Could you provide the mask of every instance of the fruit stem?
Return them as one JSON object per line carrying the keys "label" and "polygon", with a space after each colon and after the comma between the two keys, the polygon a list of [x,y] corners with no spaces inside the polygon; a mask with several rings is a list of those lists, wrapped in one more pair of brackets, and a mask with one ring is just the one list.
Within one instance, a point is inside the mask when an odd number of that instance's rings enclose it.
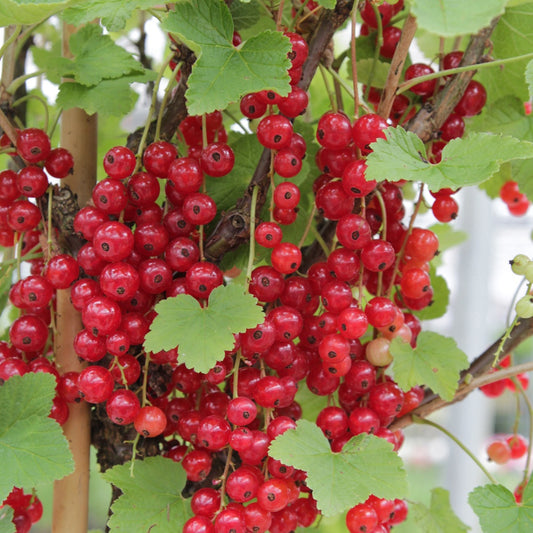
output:
{"label": "fruit stem", "polygon": [[[493,368],[497,366],[499,360],[502,353],[504,344],[511,334],[513,329],[520,319],[516,315],[514,319],[510,325],[505,331],[501,338],[500,342],[496,351],[492,365]],[[531,282],[528,286],[527,294],[531,288]]]}
{"label": "fruit stem", "polygon": [[142,163],[142,158],[151,124],[152,117],[154,113],[156,105],[159,86],[164,73],[167,67],[174,56],[174,52],[171,52],[166,59],[160,68],[154,84],[151,102],[148,112],[143,132],[136,155],[137,161],[134,173],[138,171]]}
{"label": "fruit stem", "polygon": [[379,60],[380,49],[383,44],[383,28],[381,16],[377,5],[372,3],[371,6],[374,12],[377,24],[377,39],[374,50],[374,55],[364,95],[366,101],[368,98],[372,84],[375,74],[376,67]]}
{"label": "fruit stem", "polygon": [[[157,142],[160,138],[160,133],[163,115],[167,105],[168,100],[173,89],[177,83],[177,74],[170,76],[169,81],[165,90],[163,98],[158,114],[154,139]],[[173,72],[178,73],[183,63],[179,62],[176,66]]]}
{"label": "fruit stem", "polygon": [[4,43],[0,48],[0,58],[2,58],[6,52],[6,51],[11,44],[16,40],[19,35],[22,28],[22,25],[15,25],[17,26],[12,26],[8,27],[11,33]]}
{"label": "fruit stem", "polygon": [[442,432],[458,445],[478,466],[484,473],[487,477],[493,484],[497,484],[497,481],[495,479],[482,464],[474,454],[455,436],[443,427],[435,422],[413,415],[412,418],[414,423],[432,426]]}
{"label": "fruit stem", "polygon": [[221,479],[222,479],[222,483],[220,491],[221,498],[220,507],[221,511],[225,506],[225,492],[229,468],[232,463],[232,458],[233,448],[229,447],[225,465],[223,473]]}
{"label": "fruit stem", "polygon": [[359,113],[359,97],[358,80],[356,60],[356,17],[359,0],[355,0],[354,3],[351,14],[351,40],[350,44],[351,60],[351,66],[353,86],[353,92],[352,96],[354,101],[354,120],[357,120]]}
{"label": "fruit stem", "polygon": [[259,188],[257,186],[253,186],[252,193],[251,207],[250,214],[250,228],[249,251],[249,255],[248,260],[246,277],[247,281],[247,287],[250,283],[251,279],[251,274],[255,258],[255,238],[256,216],[256,211],[258,192]]}
{"label": "fruit stem", "polygon": [[49,114],[48,105],[44,99],[39,96],[35,94],[29,94],[14,101],[11,107],[15,107],[24,102],[30,99],[34,99],[38,101],[42,104],[44,111],[44,125],[42,129],[44,132],[48,131],[49,123]]}
{"label": "fruit stem", "polygon": [[330,102],[331,108],[335,113],[338,110],[335,95],[325,73],[329,71],[321,64],[319,64],[319,68],[323,79],[326,91],[328,95]]}
{"label": "fruit stem", "polygon": [[288,27],[289,31],[293,32],[296,23],[302,14],[309,1],[310,0],[304,0],[301,4],[296,13],[294,17],[292,18]]}
{"label": "fruit stem", "polygon": [[531,402],[520,381],[514,376],[510,378],[512,380],[523,399],[526,405],[528,411],[529,419],[529,435],[528,448],[526,462],[524,469],[523,483],[526,483],[529,475],[531,462],[533,451],[533,406]]}
{"label": "fruit stem", "polygon": [[309,233],[313,221],[316,213],[316,205],[317,204],[313,203],[313,207],[307,221],[306,226],[302,235],[297,245],[299,249],[301,249]]}
{"label": "fruit stem", "polygon": [[408,55],[410,46],[415,34],[417,27],[416,19],[412,16],[409,16],[403,26],[401,36],[392,58],[390,67],[385,85],[377,112],[382,117],[387,119],[390,114],[398,85],[398,82],[403,72],[403,68]]}
{"label": "fruit stem", "polygon": [[401,248],[397,255],[393,273],[389,286],[386,292],[386,296],[390,296],[391,293],[394,286],[394,281],[399,271],[399,267],[400,263],[403,258],[408,238],[413,228],[415,220],[417,216],[424,199],[423,194],[424,189],[424,185],[422,182],[420,185],[419,195],[409,222],[409,225],[406,232]]}
{"label": "fruit stem", "polygon": [[414,78],[399,85],[396,94],[400,94],[408,90],[415,85],[427,81],[464,72],[468,72],[491,67],[498,66],[533,58],[533,53],[529,53],[518,56],[497,60],[460,67],[440,71],[430,74]]}
{"label": "fruit stem", "polygon": [[14,146],[16,146],[17,139],[17,135],[16,130],[2,110],[0,108],[0,127],[8,137]]}
{"label": "fruit stem", "polygon": [[144,370],[142,388],[142,407],[145,407],[148,402],[147,399],[147,391],[148,373],[150,361],[150,352],[145,352],[145,357]]}

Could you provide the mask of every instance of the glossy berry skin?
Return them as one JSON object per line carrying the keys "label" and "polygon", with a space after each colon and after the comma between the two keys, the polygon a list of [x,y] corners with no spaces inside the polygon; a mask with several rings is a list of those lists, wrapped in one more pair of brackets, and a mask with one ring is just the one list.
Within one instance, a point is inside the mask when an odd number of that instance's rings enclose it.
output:
{"label": "glossy berry skin", "polygon": [[214,177],[221,177],[226,175],[233,169],[234,163],[234,154],[232,149],[225,143],[218,142],[209,144],[202,150],[200,160],[202,170],[208,175]]}
{"label": "glossy berry skin", "polygon": [[290,274],[296,272],[301,265],[302,257],[300,249],[295,245],[291,243],[281,243],[272,248],[271,261],[272,265],[275,270],[282,274]]}
{"label": "glossy berry skin", "polygon": [[45,162],[45,169],[51,176],[58,179],[62,179],[73,173],[74,160],[72,154],[67,149],[59,147],[51,150]]}
{"label": "glossy berry skin", "polygon": [[349,119],[344,113],[329,111],[320,117],[317,127],[316,138],[320,145],[331,149],[339,149],[348,145],[351,139],[351,124]]}
{"label": "glossy berry skin", "polygon": [[28,128],[18,133],[16,141],[16,148],[19,155],[29,163],[35,163],[46,160],[50,153],[51,147],[49,138],[44,131],[36,128]]}
{"label": "glossy berry skin", "polygon": [[96,296],[88,302],[82,311],[82,320],[86,328],[92,332],[95,336],[100,335],[107,335],[112,333],[119,327],[122,315],[118,304],[109,298],[104,296]]}
{"label": "glossy berry skin", "polygon": [[138,397],[131,390],[123,389],[119,389],[112,393],[106,403],[106,411],[109,417],[115,424],[122,425],[128,425],[134,421],[140,409],[140,403]]}
{"label": "glossy berry skin", "polygon": [[109,262],[120,261],[127,258],[133,250],[134,244],[134,238],[132,232],[126,225],[116,221],[110,221],[100,225],[94,232],[93,243],[95,253],[102,259]]}
{"label": "glossy berry skin", "polygon": [[402,294],[410,298],[418,299],[425,295],[423,294],[428,291],[431,286],[431,282],[429,274],[424,270],[420,268],[412,268],[403,272],[403,273],[400,285]]}
{"label": "glossy berry skin", "polygon": [[283,236],[282,231],[280,227],[277,223],[271,222],[262,222],[256,227],[254,236],[257,243],[262,246],[268,248],[272,248],[281,242]]}
{"label": "glossy berry skin", "polygon": [[166,415],[161,409],[155,406],[143,406],[138,412],[134,420],[134,426],[137,432],[145,437],[149,437],[149,438],[157,436],[164,432],[167,422]]}
{"label": "glossy berry skin", "polygon": [[451,196],[447,195],[437,196],[432,206],[432,212],[436,219],[440,222],[446,223],[456,219],[458,215],[458,211],[459,207],[456,201]]}
{"label": "glossy berry skin", "polygon": [[162,178],[167,178],[170,165],[177,156],[177,152],[176,148],[173,144],[163,141],[155,142],[149,145],[144,152],[143,157],[143,164],[147,171],[156,176]]}
{"label": "glossy berry skin", "polygon": [[283,148],[277,152],[274,158],[274,171],[280,176],[284,178],[291,178],[297,175],[300,171],[302,167],[302,160],[289,148]]}
{"label": "glossy berry skin", "polygon": [[320,213],[330,220],[338,220],[350,214],[353,208],[354,202],[353,196],[347,194],[340,182],[336,181],[326,184],[317,191],[315,201],[317,207]]}
{"label": "glossy berry skin", "polygon": [[504,464],[508,462],[511,458],[512,453],[511,448],[508,442],[504,440],[492,442],[487,448],[488,459],[498,464]]}
{"label": "glossy berry skin", "polygon": [[48,179],[42,168],[32,165],[28,165],[20,170],[17,175],[17,187],[20,193],[30,198],[37,198],[45,194],[48,187]]}
{"label": "glossy berry skin", "polygon": [[354,214],[350,214],[341,218],[337,224],[336,233],[339,242],[346,248],[350,250],[356,250],[364,248],[371,240],[371,230],[367,221],[359,215]]}
{"label": "glossy berry skin", "polygon": [[274,190],[274,201],[275,205],[282,208],[291,209],[295,208],[298,204],[300,199],[300,190],[297,185],[289,182],[284,182],[276,186]]}
{"label": "glossy berry skin", "polygon": [[371,409],[367,407],[358,407],[353,409],[349,417],[349,427],[352,434],[357,435],[361,433],[375,433],[381,425],[378,415]]}
{"label": "glossy berry skin", "polygon": [[262,117],[265,113],[267,108],[267,104],[263,102],[263,100],[258,97],[256,93],[250,93],[244,96],[243,96],[240,102],[240,109],[244,116],[250,119],[254,119]]}
{"label": "glossy berry skin", "polygon": [[272,478],[262,483],[258,490],[257,497],[258,504],[264,509],[271,512],[276,512],[285,508],[288,503],[289,494],[287,484],[283,479]]}
{"label": "glossy berry skin", "polygon": [[187,194],[195,192],[199,190],[203,182],[204,176],[200,164],[196,159],[189,157],[184,157],[173,160],[168,170],[168,179],[173,183],[176,188],[176,190],[183,194]]}
{"label": "glossy berry skin", "polygon": [[519,434],[515,434],[507,437],[506,441],[510,448],[511,452],[511,459],[518,459],[522,457],[527,453],[528,445],[527,440]]}
{"label": "glossy berry skin", "polygon": [[439,243],[437,236],[430,230],[421,228],[413,228],[413,229],[407,240],[405,251],[407,256],[428,262],[437,254]]}
{"label": "glossy berry skin", "polygon": [[378,525],[378,517],[376,511],[371,505],[365,504],[359,504],[349,510],[346,516],[346,525],[350,533],[369,533],[375,530]]}
{"label": "glossy berry skin", "polygon": [[7,224],[11,229],[20,233],[30,231],[37,227],[37,226],[41,220],[41,214],[39,208],[32,203],[26,200],[17,200],[8,208],[7,215]]}
{"label": "glossy berry skin", "polygon": [[129,148],[121,146],[116,146],[108,151],[104,157],[103,164],[104,169],[110,178],[121,180],[126,178],[132,174],[135,168],[136,162],[136,158],[134,153]]}
{"label": "glossy berry skin", "polygon": [[59,254],[52,257],[48,262],[44,274],[47,281],[56,289],[65,289],[71,286],[74,281],[78,279],[79,275],[79,266],[76,260],[71,256],[67,254]]}
{"label": "glossy berry skin", "polygon": [[348,431],[348,417],[342,408],[334,406],[330,406],[325,408],[318,414],[316,422],[317,426],[321,428],[325,436],[329,439],[337,438],[342,436]]}
{"label": "glossy berry skin", "polygon": [[234,471],[228,476],[226,490],[229,497],[236,502],[242,503],[253,499],[256,495],[262,480],[251,467],[243,466]]}
{"label": "glossy berry skin", "polygon": [[26,315],[16,319],[11,326],[9,332],[10,340],[14,347],[23,352],[40,352],[44,349],[48,335],[48,328],[44,321],[36,316]]}
{"label": "glossy berry skin", "polygon": [[257,408],[255,404],[251,399],[244,397],[236,397],[229,402],[227,410],[227,418],[232,424],[240,426],[245,426],[254,421],[257,415]]}
{"label": "glossy berry skin", "polygon": [[287,97],[283,97],[278,104],[279,111],[288,118],[295,118],[304,112],[308,106],[309,98],[306,91],[297,86],[292,86],[291,92],[289,93]]}
{"label": "glossy berry skin", "polygon": [[92,192],[92,197],[95,207],[107,214],[118,215],[126,207],[128,200],[128,196],[126,187],[121,181],[107,178],[97,183]]}
{"label": "glossy berry skin", "polygon": [[354,142],[364,155],[371,153],[370,144],[374,142],[379,138],[385,138],[385,134],[384,131],[388,126],[387,122],[377,114],[369,113],[356,120],[352,128],[352,137]]}
{"label": "glossy berry skin", "polygon": [[91,366],[84,369],[80,374],[78,380],[78,386],[80,391],[80,395],[89,403],[100,403],[109,399],[113,391],[114,385],[114,381],[112,376],[106,368],[99,366]]}
{"label": "glossy berry skin", "polygon": [[361,252],[361,261],[366,269],[372,272],[381,272],[388,269],[394,264],[396,256],[393,246],[387,241],[379,239],[375,239],[368,243]]}
{"label": "glossy berry skin", "polygon": [[456,113],[452,113],[446,120],[442,125],[440,129],[440,138],[444,141],[449,141],[463,136],[465,129],[465,124],[463,119],[460,115]]}
{"label": "glossy berry skin", "polygon": [[200,515],[196,515],[187,520],[183,526],[182,533],[215,533],[214,525],[212,523],[210,519],[205,516]]}
{"label": "glossy berry skin", "polygon": [[199,262],[194,264],[187,270],[186,277],[186,289],[188,293],[197,298],[202,298],[207,299],[214,288],[222,285],[224,281],[222,271],[215,264],[207,262]]}
{"label": "glossy berry skin", "polygon": [[184,219],[194,225],[203,225],[207,224],[213,220],[216,214],[217,208],[215,203],[211,197],[206,194],[197,192],[187,195],[182,206]]}
{"label": "glossy berry skin", "polygon": [[386,381],[388,382],[377,383],[369,392],[368,403],[368,407],[372,409],[378,416],[382,422],[386,421],[392,417],[396,416],[402,409],[404,400],[404,393],[395,383]]}
{"label": "glossy berry skin", "polygon": [[290,59],[292,64],[292,68],[296,68],[302,66],[307,58],[308,54],[308,47],[307,43],[303,37],[297,33],[285,31],[284,35],[289,38],[291,45],[291,50],[288,55],[289,59]]}
{"label": "glossy berry skin", "polygon": [[365,173],[367,165],[363,160],[355,160],[348,164],[343,171],[342,176],[342,185],[346,193],[351,196],[357,198],[362,198],[374,190],[377,184],[376,180],[366,180]]}
{"label": "glossy berry skin", "polygon": [[138,270],[129,263],[121,262],[117,262],[106,265],[102,271],[99,278],[100,287],[103,293],[108,297],[118,302],[130,300],[134,296],[140,285],[140,280]]}
{"label": "glossy berry skin", "polygon": [[[372,7],[371,3],[367,0],[361,4],[360,9],[362,20],[372,28],[378,28],[378,23],[376,19],[376,15]],[[394,13],[394,9],[391,5],[385,2],[380,5],[378,9],[381,22],[383,27],[387,26],[391,19]]]}
{"label": "glossy berry skin", "polygon": [[380,54],[384,57],[391,59],[393,56],[400,38],[401,34],[401,29],[393,26],[390,26],[383,28],[383,44],[380,48]]}
{"label": "glossy berry skin", "polygon": [[278,150],[287,147],[290,143],[293,132],[293,128],[291,122],[287,118],[280,115],[269,115],[261,120],[257,129],[257,137],[259,141],[264,147]]}
{"label": "glossy berry skin", "polygon": [[[407,68],[405,74],[405,80],[408,81],[416,78],[434,73],[434,70],[428,65],[421,63],[414,63]],[[420,96],[427,97],[433,95],[436,87],[437,79],[427,81],[411,86],[410,91]]]}
{"label": "glossy berry skin", "polygon": [[480,113],[486,103],[487,97],[486,91],[483,85],[475,80],[471,80],[468,85],[461,99],[455,107],[454,112],[464,117],[474,116]]}
{"label": "glossy berry skin", "polygon": [[165,250],[165,260],[172,270],[179,272],[185,272],[195,263],[199,260],[200,256],[199,248],[194,241],[187,237],[177,237],[168,244]]}

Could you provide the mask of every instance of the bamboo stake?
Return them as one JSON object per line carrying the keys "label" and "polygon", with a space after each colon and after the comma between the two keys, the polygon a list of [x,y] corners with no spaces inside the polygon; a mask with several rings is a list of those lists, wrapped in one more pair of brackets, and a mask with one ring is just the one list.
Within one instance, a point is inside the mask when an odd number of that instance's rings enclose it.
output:
{"label": "bamboo stake", "polygon": [[[88,526],[89,479],[90,459],[90,415],[89,404],[69,404],[70,416],[63,429],[73,455],[75,466],[74,473],[54,483],[54,494],[52,528],[53,533],[86,533]],[[75,162],[73,175],[63,180],[78,196],[80,205],[84,205],[90,197],[91,191],[96,180],[97,148],[97,115],[88,116],[82,109],[70,109],[63,112],[61,123],[61,146],[71,151]],[[83,367],[73,349],[73,342],[76,335],[82,328],[81,316],[70,303],[70,290],[57,290],[56,329],[54,343],[55,358],[60,372],[81,371]],[[65,25],[63,32],[63,55],[69,56],[68,39],[76,28]]]}

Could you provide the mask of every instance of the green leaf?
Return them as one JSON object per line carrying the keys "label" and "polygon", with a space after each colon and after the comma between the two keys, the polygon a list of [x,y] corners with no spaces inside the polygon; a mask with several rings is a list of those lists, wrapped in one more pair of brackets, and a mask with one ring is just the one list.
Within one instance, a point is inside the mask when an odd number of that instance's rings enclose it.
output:
{"label": "green leaf", "polygon": [[[495,59],[504,59],[518,56],[529,53],[533,50],[533,1],[514,7],[508,7],[498,23],[491,36],[491,42],[493,46],[491,50],[491,56]],[[476,80],[482,83],[486,89],[489,103],[507,95],[517,96],[522,102],[529,100],[529,90],[525,79],[524,72],[529,61],[525,59],[520,61],[507,64],[501,68],[482,69],[476,73]],[[472,2],[465,2],[466,6]]]}
{"label": "green leaf", "polygon": [[431,490],[431,500],[429,508],[425,504],[409,502],[409,513],[406,521],[394,527],[395,533],[466,533],[470,528],[463,523],[453,511],[450,504],[448,491],[441,488],[436,488]]}
{"label": "green leaf", "polygon": [[148,71],[139,75],[130,75],[111,80],[105,80],[94,86],[89,87],[73,82],[65,82],[60,85],[59,92],[57,99],[57,105],[65,109],[78,107],[83,109],[90,115],[97,112],[107,115],[123,115],[129,112],[137,101],[138,95],[129,85],[133,82],[139,82],[148,81],[154,78],[154,73]]}
{"label": "green leaf", "polygon": [[134,477],[130,472],[131,462],[116,466],[102,474],[103,478],[119,488],[123,493],[111,506],[112,514],[108,523],[111,532],[129,532],[138,531],[160,533],[174,533],[182,530],[183,526],[191,515],[189,502],[180,495],[186,483],[186,475],[181,465],[167,458],[157,456],[147,458],[142,461],[136,460],[134,467]]}
{"label": "green leaf", "polygon": [[390,350],[393,356],[392,369],[396,383],[405,391],[417,385],[426,385],[445,400],[451,401],[454,396],[460,376],[460,371],[468,367],[468,358],[457,346],[454,339],[432,332],[424,331],[417,337],[417,345],[415,349],[399,338],[393,339],[390,346]]}
{"label": "green leaf", "polygon": [[239,31],[246,28],[250,28],[259,21],[262,8],[257,0],[253,0],[246,2],[235,0],[229,6],[233,21],[235,30]]}
{"label": "green leaf", "polygon": [[374,67],[374,72],[372,80],[372,86],[381,89],[385,87],[385,86],[390,68],[390,64],[382,61],[376,61],[372,58],[357,60],[357,74],[359,79],[364,80],[369,80],[371,71]]}
{"label": "green leaf", "polygon": [[478,517],[484,533],[522,533],[533,530],[533,484],[530,479],[529,484],[525,487],[521,504],[517,504],[512,493],[505,487],[501,485],[489,484],[475,488],[469,495],[468,501]]}
{"label": "green leaf", "polygon": [[104,79],[112,79],[121,77],[132,72],[144,72],[144,67],[129,53],[123,48],[115,44],[109,35],[102,35],[102,29],[98,26],[92,24],[83,27],[70,37],[69,43],[71,52],[75,57],[73,64],[73,74],[75,81],[88,86],[97,84]]}
{"label": "green leaf", "polygon": [[77,26],[87,23],[99,17],[103,25],[110,31],[118,31],[124,28],[128,19],[131,17],[136,9],[145,9],[161,4],[155,0],[85,0],[82,6],[77,6],[71,7],[63,12],[62,17],[66,22]]}
{"label": "green leaf", "polygon": [[48,484],[71,473],[73,464],[67,442],[58,423],[48,417],[55,394],[55,379],[52,375],[44,373],[30,373],[23,376],[13,376],[0,387],[0,464],[2,464],[2,474],[0,478],[0,501],[4,500],[14,486],[29,489],[40,484]]}
{"label": "green leaf", "polygon": [[187,106],[190,114],[200,114],[226,108],[229,103],[237,101],[245,94],[270,88],[283,96],[287,95],[290,89],[288,71],[290,64],[287,54],[290,49],[290,41],[279,32],[265,31],[252,37],[237,48],[232,45],[233,23],[229,9],[224,2],[217,0],[182,0],[176,3],[175,11],[169,14],[163,25],[164,29],[174,33],[197,54],[197,58],[188,81]]}
{"label": "green leaf", "polygon": [[158,314],[152,323],[144,344],[145,350],[155,352],[172,349],[178,346],[179,362],[199,372],[206,373],[219,361],[224,358],[224,352],[234,346],[234,334],[242,332],[263,322],[264,315],[255,298],[249,294],[244,294],[242,286],[230,284],[215,288],[209,296],[208,306],[202,308],[196,299],[189,295],[184,294],[161,301],[156,305],[155,310]]}
{"label": "green leaf", "polygon": [[489,25],[493,18],[503,13],[507,0],[475,0],[467,2],[460,0],[414,0],[412,5],[411,12],[417,19],[418,27],[444,37],[452,37],[460,35],[475,33]]}
{"label": "green leaf", "polygon": [[474,133],[463,139],[454,139],[447,144],[442,153],[442,161],[437,164],[430,164],[427,160],[426,150],[421,140],[413,133],[405,131],[402,127],[386,129],[386,139],[380,139],[372,145],[373,151],[367,158],[367,179],[398,181],[402,179],[410,181],[420,181],[426,183],[433,192],[445,187],[456,189],[463,186],[481,183],[492,176],[499,168],[501,163],[511,160],[533,158],[533,143],[512,137],[485,133]]}
{"label": "green leaf", "polygon": [[439,244],[439,255],[432,260],[432,264],[436,266],[435,259],[439,258],[443,252],[464,242],[468,239],[468,235],[466,231],[455,229],[452,225],[445,223],[436,223],[428,228],[437,236]]}
{"label": "green leaf", "polygon": [[16,529],[15,530],[15,526],[11,521],[13,517],[13,509],[8,506],[0,508],[0,533],[15,533]]}
{"label": "green leaf", "polygon": [[421,320],[430,320],[439,318],[445,315],[449,303],[450,291],[444,277],[436,274],[436,270],[434,265],[431,265],[430,272],[431,284],[433,291],[432,303],[423,309],[418,311],[414,311],[414,314]]}
{"label": "green leaf", "polygon": [[335,7],[336,3],[336,1],[334,0],[317,0],[317,3],[321,6],[327,9],[332,9]]}
{"label": "green leaf", "polygon": [[363,434],[358,435],[345,444],[342,453],[332,453],[328,441],[316,424],[306,420],[298,420],[296,429],[289,430],[276,438],[270,445],[269,452],[271,456],[287,465],[303,470],[307,473],[307,484],[312,490],[318,506],[325,516],[334,516],[367,499],[370,494],[389,499],[405,497],[407,490],[406,476],[401,459],[394,451],[390,443],[373,435]]}
{"label": "green leaf", "polygon": [[15,0],[2,0],[0,3],[0,28],[12,24],[33,24],[41,21],[57,13],[69,6],[80,2],[83,0],[46,0],[22,2]]}

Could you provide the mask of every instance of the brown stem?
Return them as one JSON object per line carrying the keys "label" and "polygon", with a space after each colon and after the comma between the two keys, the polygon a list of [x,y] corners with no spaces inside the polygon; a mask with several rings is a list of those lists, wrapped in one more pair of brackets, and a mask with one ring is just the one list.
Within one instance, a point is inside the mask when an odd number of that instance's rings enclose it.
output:
{"label": "brown stem", "polygon": [[[431,391],[427,391],[426,395],[420,406],[410,413],[395,421],[390,427],[391,430],[401,429],[408,426],[413,423],[412,416],[415,415],[421,418],[425,418],[432,413],[447,406],[462,400],[475,389],[482,385],[490,382],[488,377],[484,376],[492,366],[492,363],[504,337],[503,335],[489,347],[472,362],[468,369],[463,372],[459,381],[459,387],[452,401],[445,401]],[[527,338],[533,335],[533,319],[520,320],[512,330],[510,335],[504,340],[502,353],[506,354],[514,349]],[[498,379],[506,377],[502,370],[497,373]],[[512,376],[519,372],[514,373],[511,368]]]}
{"label": "brown stem", "polygon": [[403,72],[403,68],[407,57],[412,40],[414,37],[417,27],[416,19],[410,15],[406,20],[403,27],[401,36],[391,62],[385,87],[383,91],[377,112],[382,117],[387,118],[389,117],[399,80]]}
{"label": "brown stem", "polygon": [[[54,532],[86,533],[88,524],[89,473],[90,451],[90,410],[87,402],[69,404],[69,418],[63,428],[64,433],[69,443],[74,460],[75,469],[72,474],[54,483],[54,490],[52,528]],[[91,190],[96,181],[96,169],[97,153],[96,116],[88,117],[81,109],[70,109],[63,113],[61,127],[61,145],[71,151],[75,161],[74,173],[67,179],[73,191],[83,197]],[[73,349],[74,338],[83,327],[80,314],[74,309],[70,300],[70,290],[57,290],[56,333],[54,339],[54,351],[56,364],[60,372],[80,371],[84,368]],[[71,26],[65,26],[63,30],[63,54],[69,56],[68,39],[75,29]]]}
{"label": "brown stem", "polygon": [[[427,142],[433,138],[456,105],[462,96],[468,84],[474,75],[476,70],[472,70],[458,74],[449,80],[436,97],[434,102],[425,104],[413,118],[409,123],[407,129],[412,132],[418,135],[423,142]],[[483,29],[477,34],[472,37],[468,46],[463,56],[460,66],[465,66],[474,64],[480,62],[489,39],[500,17],[494,18],[489,26]]]}

